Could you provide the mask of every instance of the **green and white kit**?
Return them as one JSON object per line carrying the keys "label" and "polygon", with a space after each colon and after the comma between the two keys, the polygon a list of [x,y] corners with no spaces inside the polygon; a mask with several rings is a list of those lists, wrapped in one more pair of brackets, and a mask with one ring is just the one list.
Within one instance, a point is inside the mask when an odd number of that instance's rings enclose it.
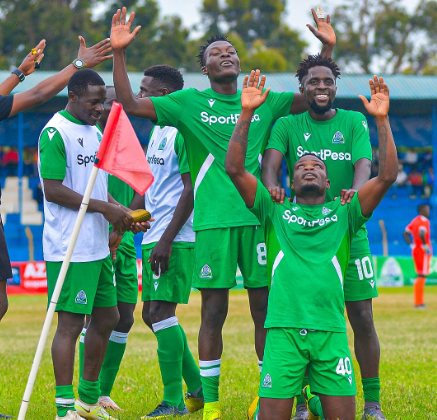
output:
{"label": "green and white kit", "polygon": [[[44,179],[62,180],[65,186],[82,195],[84,194],[93,166],[102,135],[96,126],[85,125],[64,110],[55,114],[44,128],[40,136],[38,151],[38,162],[41,184],[44,192]],[[70,209],[47,201],[44,193],[44,216],[43,248],[45,261],[63,261],[70,239],[77,216],[77,210]],[[109,255],[108,238],[108,223],[102,214],[86,212],[72,257],[70,262],[85,262],[101,260]],[[92,199],[107,201],[108,188],[107,173],[99,170],[91,196]]]}
{"label": "green and white kit", "polygon": [[155,126],[151,134],[147,154],[147,158],[155,180],[145,195],[145,206],[155,220],[148,231],[144,233],[142,244],[143,252],[143,288],[142,301],[160,300],[178,303],[188,303],[193,272],[195,235],[193,231],[193,215],[190,216],[173,241],[172,251],[169,262],[169,270],[165,273],[154,274],[148,261],[155,246],[162,236],[171,221],[184,188],[181,175],[190,172],[183,138],[174,127],[165,127]]}
{"label": "green and white kit", "polygon": [[[372,156],[368,124],[362,113],[337,109],[336,115],[331,119],[324,121],[317,121],[311,118],[308,112],[297,115],[291,115],[277,120],[272,132],[266,149],[275,149],[283,153],[286,159],[291,179],[292,179],[294,166],[298,159],[305,153],[316,153],[326,164],[331,185],[326,194],[326,201],[328,202],[339,196],[342,189],[351,189],[355,172],[354,163],[363,158],[372,160]],[[346,301],[358,301],[373,298],[378,296],[371,255],[365,225],[359,231],[352,242],[351,257],[345,281],[344,289]],[[294,197],[294,191],[291,189],[291,196]]]}
{"label": "green and white kit", "polygon": [[[342,206],[339,200],[317,205],[308,205],[292,203],[287,200],[282,204],[273,203],[267,189],[258,181],[255,203],[251,211],[257,216],[265,230],[267,250],[267,265],[271,283],[265,327],[269,329],[266,345],[260,391],[262,393],[262,385],[268,372],[272,376],[271,370],[276,356],[269,350],[280,345],[270,342],[272,335],[271,330],[282,330],[278,335],[289,336],[281,341],[285,343],[280,352],[284,355],[296,355],[295,359],[288,359],[288,366],[298,366],[296,381],[287,385],[279,380],[279,390],[288,390],[286,394],[275,398],[288,398],[298,394],[306,366],[314,366],[318,375],[322,374],[321,380],[327,389],[329,378],[335,378],[335,359],[350,357],[347,341],[344,313],[344,299],[343,284],[349,260],[352,240],[356,233],[370,217],[363,217],[357,193],[352,199],[350,204]],[[317,339],[297,340],[298,335],[315,336],[314,331],[321,332]],[[355,395],[355,386],[352,394],[347,394],[347,382],[342,381],[342,393],[329,395]],[[316,347],[320,338],[329,344],[325,350]],[[325,375],[321,366],[324,361],[330,367]],[[304,296],[305,299],[292,299],[296,296]],[[330,349],[335,349],[335,354],[329,354]],[[320,385],[316,392],[324,387]]]}
{"label": "green and white kit", "polygon": [[[211,243],[218,244],[223,236],[223,229],[230,229],[224,237],[235,238],[236,234],[233,229],[239,227],[259,226],[259,221],[249,212],[237,190],[225,172],[224,163],[230,139],[241,111],[241,90],[232,95],[219,94],[210,88],[204,91],[193,89],[182,90],[166,96],[151,98],[157,114],[157,124],[175,126],[184,137],[194,192],[194,221],[193,228],[196,232],[195,267],[192,284],[199,288],[230,287],[235,283],[235,275],[237,264],[246,266],[246,272],[253,273],[258,272],[258,276],[261,281],[258,287],[266,287],[265,263],[252,257],[252,251],[244,255],[241,251],[242,233],[244,229],[239,229],[239,235],[232,247],[239,253],[229,262],[223,252],[215,253],[210,246]],[[266,101],[254,114],[249,137],[246,161],[246,169],[259,178],[262,155],[273,123],[276,119],[289,113],[294,97],[293,93],[270,93]],[[258,239],[259,230],[251,229],[254,236],[249,241],[254,244]],[[222,267],[228,263],[227,270],[213,269],[213,266]],[[264,242],[261,238],[256,244],[264,247]],[[208,269],[212,272],[213,281],[209,278]],[[250,268],[248,258],[253,262],[254,266]],[[243,274],[246,283],[251,281]]]}

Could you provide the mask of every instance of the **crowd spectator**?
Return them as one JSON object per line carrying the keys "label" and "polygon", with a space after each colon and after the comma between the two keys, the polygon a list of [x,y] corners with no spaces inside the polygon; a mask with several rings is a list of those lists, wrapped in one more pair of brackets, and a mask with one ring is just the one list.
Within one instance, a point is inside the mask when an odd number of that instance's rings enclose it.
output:
{"label": "crowd spectator", "polygon": [[17,176],[17,171],[19,159],[19,155],[17,149],[14,147],[10,147],[9,150],[5,151],[5,152],[3,156],[3,164],[5,167],[7,176]]}
{"label": "crowd spectator", "polygon": [[410,193],[410,198],[414,199],[418,196],[422,196],[423,194],[423,177],[421,173],[416,169],[418,168],[413,168],[410,173],[408,177],[410,186],[411,186]]}
{"label": "crowd spectator", "polygon": [[423,177],[424,193],[426,197],[430,197],[433,191],[433,188],[435,177],[433,169],[430,165],[424,172]]}
{"label": "crowd spectator", "polygon": [[417,164],[418,162],[418,155],[416,151],[412,148],[411,148],[405,153],[404,157],[403,162],[405,165],[413,166]]}
{"label": "crowd spectator", "polygon": [[395,198],[400,188],[404,188],[407,189],[409,184],[408,174],[405,171],[402,164],[398,164],[398,175],[396,180],[392,187],[393,192],[392,197]]}

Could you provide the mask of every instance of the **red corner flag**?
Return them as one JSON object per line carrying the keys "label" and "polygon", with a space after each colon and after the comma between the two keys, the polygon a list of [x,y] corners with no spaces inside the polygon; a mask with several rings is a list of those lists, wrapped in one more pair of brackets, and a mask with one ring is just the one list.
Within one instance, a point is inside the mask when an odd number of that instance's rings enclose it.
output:
{"label": "red corner flag", "polygon": [[96,158],[98,159],[95,166],[108,172],[114,175],[131,186],[134,190],[143,195],[153,182],[153,176],[145,155],[134,130],[121,104],[114,101],[111,109]]}

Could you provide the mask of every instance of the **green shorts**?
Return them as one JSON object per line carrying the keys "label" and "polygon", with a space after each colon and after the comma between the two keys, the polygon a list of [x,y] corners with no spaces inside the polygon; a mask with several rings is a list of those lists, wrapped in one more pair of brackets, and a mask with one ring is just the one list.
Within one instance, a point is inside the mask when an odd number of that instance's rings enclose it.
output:
{"label": "green shorts", "polygon": [[[94,307],[112,307],[117,305],[117,300],[115,278],[112,264],[110,256],[101,260],[89,262],[76,262],[70,263],[56,308],[56,311],[62,311],[80,314],[91,314]],[[46,262],[47,279],[48,287],[48,297],[50,302],[62,264],[62,262]]]}
{"label": "green shorts", "polygon": [[351,255],[347,270],[346,277],[344,284],[344,291],[345,301],[359,301],[376,298],[378,295],[372,257],[369,246],[366,229],[360,229],[352,242],[351,251]]}
{"label": "green shorts", "polygon": [[245,226],[241,227],[221,228],[197,231],[196,236],[195,259],[193,277],[193,288],[231,288],[236,286],[236,272],[238,264],[243,277],[245,288],[259,288],[268,286],[269,282],[267,274],[266,260],[266,249],[263,229],[259,226]]}
{"label": "green shorts", "polygon": [[259,391],[259,397],[284,399],[294,397],[301,394],[303,377],[307,368],[312,392],[333,396],[354,396],[356,392],[355,380],[348,343],[347,333],[318,331],[294,328],[271,328],[267,330],[267,335]]}
{"label": "green shorts", "polygon": [[113,263],[115,271],[117,297],[117,301],[132,304],[136,304],[138,299],[138,277],[136,256],[129,255],[119,248],[116,253],[116,259]]}
{"label": "green shorts", "polygon": [[164,274],[157,276],[151,271],[151,264],[147,261],[152,253],[154,244],[147,245],[143,245],[142,254],[143,269],[142,288],[142,301],[162,301],[186,304],[188,302],[191,289],[191,284],[193,272],[194,256],[194,243],[182,242],[174,242],[169,262],[169,270]]}

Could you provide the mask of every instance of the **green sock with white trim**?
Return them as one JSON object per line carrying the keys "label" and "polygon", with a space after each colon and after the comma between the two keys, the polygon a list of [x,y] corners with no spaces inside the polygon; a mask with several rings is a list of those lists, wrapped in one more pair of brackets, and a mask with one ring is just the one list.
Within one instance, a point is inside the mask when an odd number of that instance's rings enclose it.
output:
{"label": "green sock with white trim", "polygon": [[199,365],[202,384],[204,399],[205,403],[215,402],[219,402],[219,385],[220,371],[221,359],[216,360],[211,360],[207,361],[199,360]]}
{"label": "green sock with white trim", "polygon": [[57,413],[58,417],[66,417],[68,410],[75,411],[74,405],[75,403],[75,395],[73,389],[73,385],[66,385],[62,386],[56,386],[55,403],[56,403]]}

